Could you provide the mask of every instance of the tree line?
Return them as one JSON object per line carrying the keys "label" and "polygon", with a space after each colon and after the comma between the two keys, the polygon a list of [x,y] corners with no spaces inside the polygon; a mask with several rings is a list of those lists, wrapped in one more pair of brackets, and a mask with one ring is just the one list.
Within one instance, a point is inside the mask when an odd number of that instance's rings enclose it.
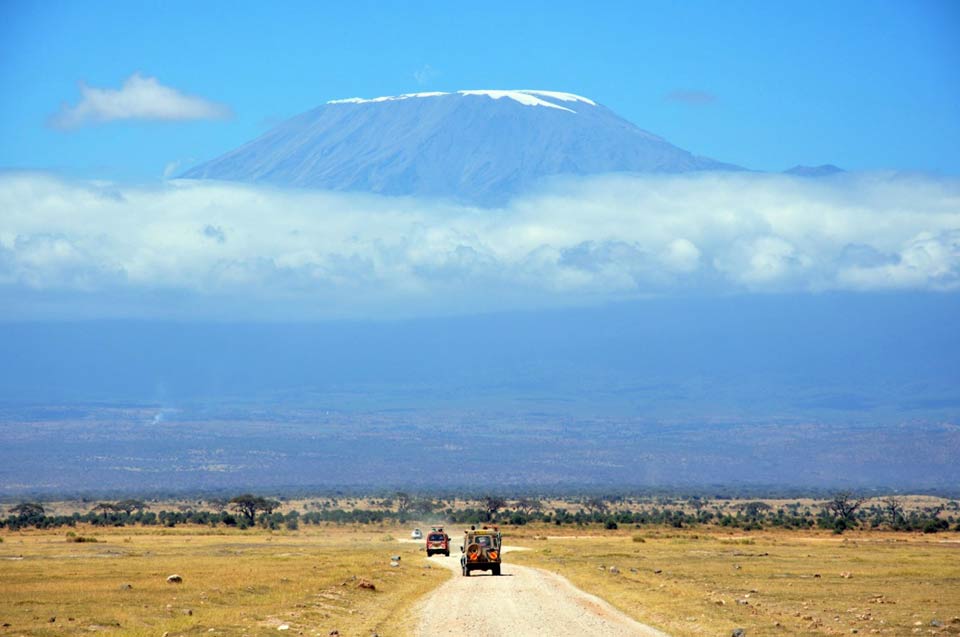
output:
{"label": "tree line", "polygon": [[225,499],[208,500],[206,509],[184,507],[175,511],[162,510],[154,512],[145,501],[132,499],[97,503],[87,512],[68,515],[49,515],[41,502],[24,502],[8,508],[6,518],[0,518],[0,528],[15,530],[26,528],[48,529],[81,524],[108,527],[118,527],[135,525],[171,527],[190,524],[216,527],[284,529],[295,530],[302,524],[376,524],[417,520],[464,524],[493,523],[518,526],[533,523],[564,525],[601,525],[608,530],[623,526],[667,526],[679,528],[705,525],[745,530],[778,529],[827,529],[839,534],[851,529],[887,529],[897,531],[934,533],[951,530],[960,532],[960,522],[951,514],[945,514],[947,505],[943,504],[907,511],[902,499],[893,496],[871,501],[848,492],[840,493],[814,507],[793,503],[775,508],[761,499],[733,504],[715,502],[699,497],[668,503],[661,501],[641,510],[629,510],[622,507],[623,497],[586,497],[565,507],[548,510],[538,498],[522,498],[512,501],[496,496],[486,496],[472,506],[455,507],[427,498],[416,498],[399,491],[395,496],[372,501],[373,508],[346,507],[335,500],[308,503],[308,511],[278,512],[282,502],[248,493]]}

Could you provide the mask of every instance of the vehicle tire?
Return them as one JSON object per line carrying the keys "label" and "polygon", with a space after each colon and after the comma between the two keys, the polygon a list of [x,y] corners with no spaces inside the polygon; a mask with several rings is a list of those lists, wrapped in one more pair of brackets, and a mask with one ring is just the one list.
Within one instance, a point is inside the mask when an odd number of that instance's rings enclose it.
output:
{"label": "vehicle tire", "polygon": [[450,555],[450,551],[448,550],[444,552],[444,555],[447,557],[451,556]]}
{"label": "vehicle tire", "polygon": [[492,567],[492,574],[495,576],[500,576],[501,574],[501,564],[497,564]]}

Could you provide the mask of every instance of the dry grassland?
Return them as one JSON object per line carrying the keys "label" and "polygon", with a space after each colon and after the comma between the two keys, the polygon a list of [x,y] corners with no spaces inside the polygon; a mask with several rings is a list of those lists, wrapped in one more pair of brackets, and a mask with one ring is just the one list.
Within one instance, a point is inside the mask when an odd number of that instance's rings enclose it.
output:
{"label": "dry grassland", "polygon": [[[395,541],[408,535],[410,526],[338,527],[330,525],[291,532],[243,531],[202,528],[77,528],[77,535],[98,538],[96,543],[71,543],[65,531],[6,533],[0,546],[0,625],[0,635],[152,635],[327,635],[336,628],[342,636],[403,635],[411,633],[413,602],[451,576],[446,569],[428,567],[418,544]],[[584,590],[599,595],[637,619],[679,636],[729,635],[734,628],[745,628],[749,637],[774,635],[874,634],[891,635],[960,634],[960,538],[953,533],[928,536],[873,532],[836,536],[829,533],[753,532],[749,536],[699,530],[651,529],[623,531],[541,525],[504,529],[506,542],[532,549],[510,554],[507,560],[558,572]],[[183,584],[167,584],[167,575],[181,574]],[[402,555],[400,567],[390,567],[390,555]],[[361,579],[374,583],[376,591],[358,587]]]}
{"label": "dry grassland", "polygon": [[[405,635],[404,612],[418,598],[450,576],[446,569],[429,568],[417,544],[401,544],[392,539],[399,529],[330,526],[290,533],[179,528],[167,530],[132,528],[107,529],[77,528],[76,535],[97,538],[95,543],[68,542],[67,529],[54,532],[29,531],[3,534],[0,556],[0,635],[88,635],[100,633],[158,637],[165,635],[328,635],[333,629],[344,635]],[[182,584],[166,583],[170,574],[182,575]],[[390,567],[391,555],[401,555],[400,567]],[[358,587],[362,579],[374,584],[375,590]]]}
{"label": "dry grassland", "polygon": [[749,637],[772,635],[877,634],[902,636],[936,634],[960,634],[960,537],[953,533],[930,536],[873,532],[838,536],[828,533],[772,532],[749,533],[749,537],[708,531],[644,530],[631,534],[622,531],[580,530],[581,535],[554,536],[558,528],[525,529],[526,539],[510,538],[534,549],[510,555],[511,561],[554,571],[570,579],[576,586],[601,597],[642,622],[656,626],[676,637],[730,635],[735,628],[744,628]]}

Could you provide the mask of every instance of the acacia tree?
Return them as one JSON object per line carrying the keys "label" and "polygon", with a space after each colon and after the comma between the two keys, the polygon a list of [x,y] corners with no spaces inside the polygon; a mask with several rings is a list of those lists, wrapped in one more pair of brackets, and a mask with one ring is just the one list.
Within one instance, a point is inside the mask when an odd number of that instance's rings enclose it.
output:
{"label": "acacia tree", "polygon": [[747,518],[754,519],[760,518],[762,514],[767,512],[772,509],[771,505],[761,501],[751,501],[740,506],[740,508],[746,516]]}
{"label": "acacia tree", "polygon": [[904,508],[901,500],[895,496],[889,496],[883,499],[883,509],[889,518],[891,527],[897,527],[904,519]]}
{"label": "acacia tree", "polygon": [[710,502],[708,499],[703,498],[699,496],[693,496],[688,499],[688,504],[694,509],[698,516],[701,512]]}
{"label": "acacia tree", "polygon": [[42,517],[45,513],[44,507],[39,503],[27,502],[23,502],[8,509],[8,512],[17,516],[23,519],[29,519],[37,517]]}
{"label": "acacia tree", "polygon": [[835,522],[835,529],[841,532],[847,528],[851,528],[856,525],[855,514],[865,500],[865,498],[855,496],[850,492],[841,492],[836,494],[826,505],[827,510],[833,515]]}
{"label": "acacia tree", "polygon": [[605,498],[599,497],[591,497],[584,503],[588,510],[593,514],[601,514],[606,513],[609,508],[608,503]]}
{"label": "acacia tree", "polygon": [[425,513],[430,513],[437,507],[431,498],[423,497],[414,500],[409,506],[415,511]]}
{"label": "acacia tree", "polygon": [[536,498],[521,497],[517,502],[516,507],[525,514],[528,515],[535,511],[540,511],[542,508],[542,502]]}
{"label": "acacia tree", "polygon": [[412,500],[409,494],[402,492],[397,492],[395,496],[397,503],[397,511],[402,514],[406,512],[410,507]]}
{"label": "acacia tree", "polygon": [[243,516],[248,526],[254,524],[257,512],[262,511],[268,514],[272,513],[281,504],[277,501],[268,499],[250,494],[245,494],[232,498],[229,503],[234,510]]}
{"label": "acacia tree", "polygon": [[219,513],[225,509],[229,503],[229,501],[223,498],[212,498],[207,501],[208,505],[214,510]]}
{"label": "acacia tree", "polygon": [[495,496],[486,496],[484,499],[484,503],[485,509],[491,518],[502,508],[506,506],[506,502],[503,498]]}
{"label": "acacia tree", "polygon": [[45,517],[45,512],[44,508],[41,504],[32,502],[23,502],[8,509],[8,512],[18,517],[9,519],[7,523],[11,529],[17,529],[25,526],[32,525],[39,527],[44,524]]}
{"label": "acacia tree", "polygon": [[117,502],[114,506],[115,510],[122,511],[128,514],[128,515],[134,511],[142,511],[149,508],[147,504],[141,500],[133,499],[128,499]]}

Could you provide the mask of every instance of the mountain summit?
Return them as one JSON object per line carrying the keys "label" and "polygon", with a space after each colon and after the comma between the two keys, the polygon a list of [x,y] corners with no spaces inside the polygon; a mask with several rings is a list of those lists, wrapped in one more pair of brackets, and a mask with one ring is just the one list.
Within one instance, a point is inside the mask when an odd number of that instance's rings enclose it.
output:
{"label": "mountain summit", "polygon": [[396,195],[417,195],[450,198],[482,205],[499,205],[546,177],[565,174],[584,175],[615,172],[670,173],[704,170],[736,170],[740,168],[694,155],[630,123],[591,99],[569,93],[531,90],[466,90],[453,93],[431,92],[368,99],[354,98],[335,100],[283,122],[259,138],[184,173],[183,178],[216,179]]}

